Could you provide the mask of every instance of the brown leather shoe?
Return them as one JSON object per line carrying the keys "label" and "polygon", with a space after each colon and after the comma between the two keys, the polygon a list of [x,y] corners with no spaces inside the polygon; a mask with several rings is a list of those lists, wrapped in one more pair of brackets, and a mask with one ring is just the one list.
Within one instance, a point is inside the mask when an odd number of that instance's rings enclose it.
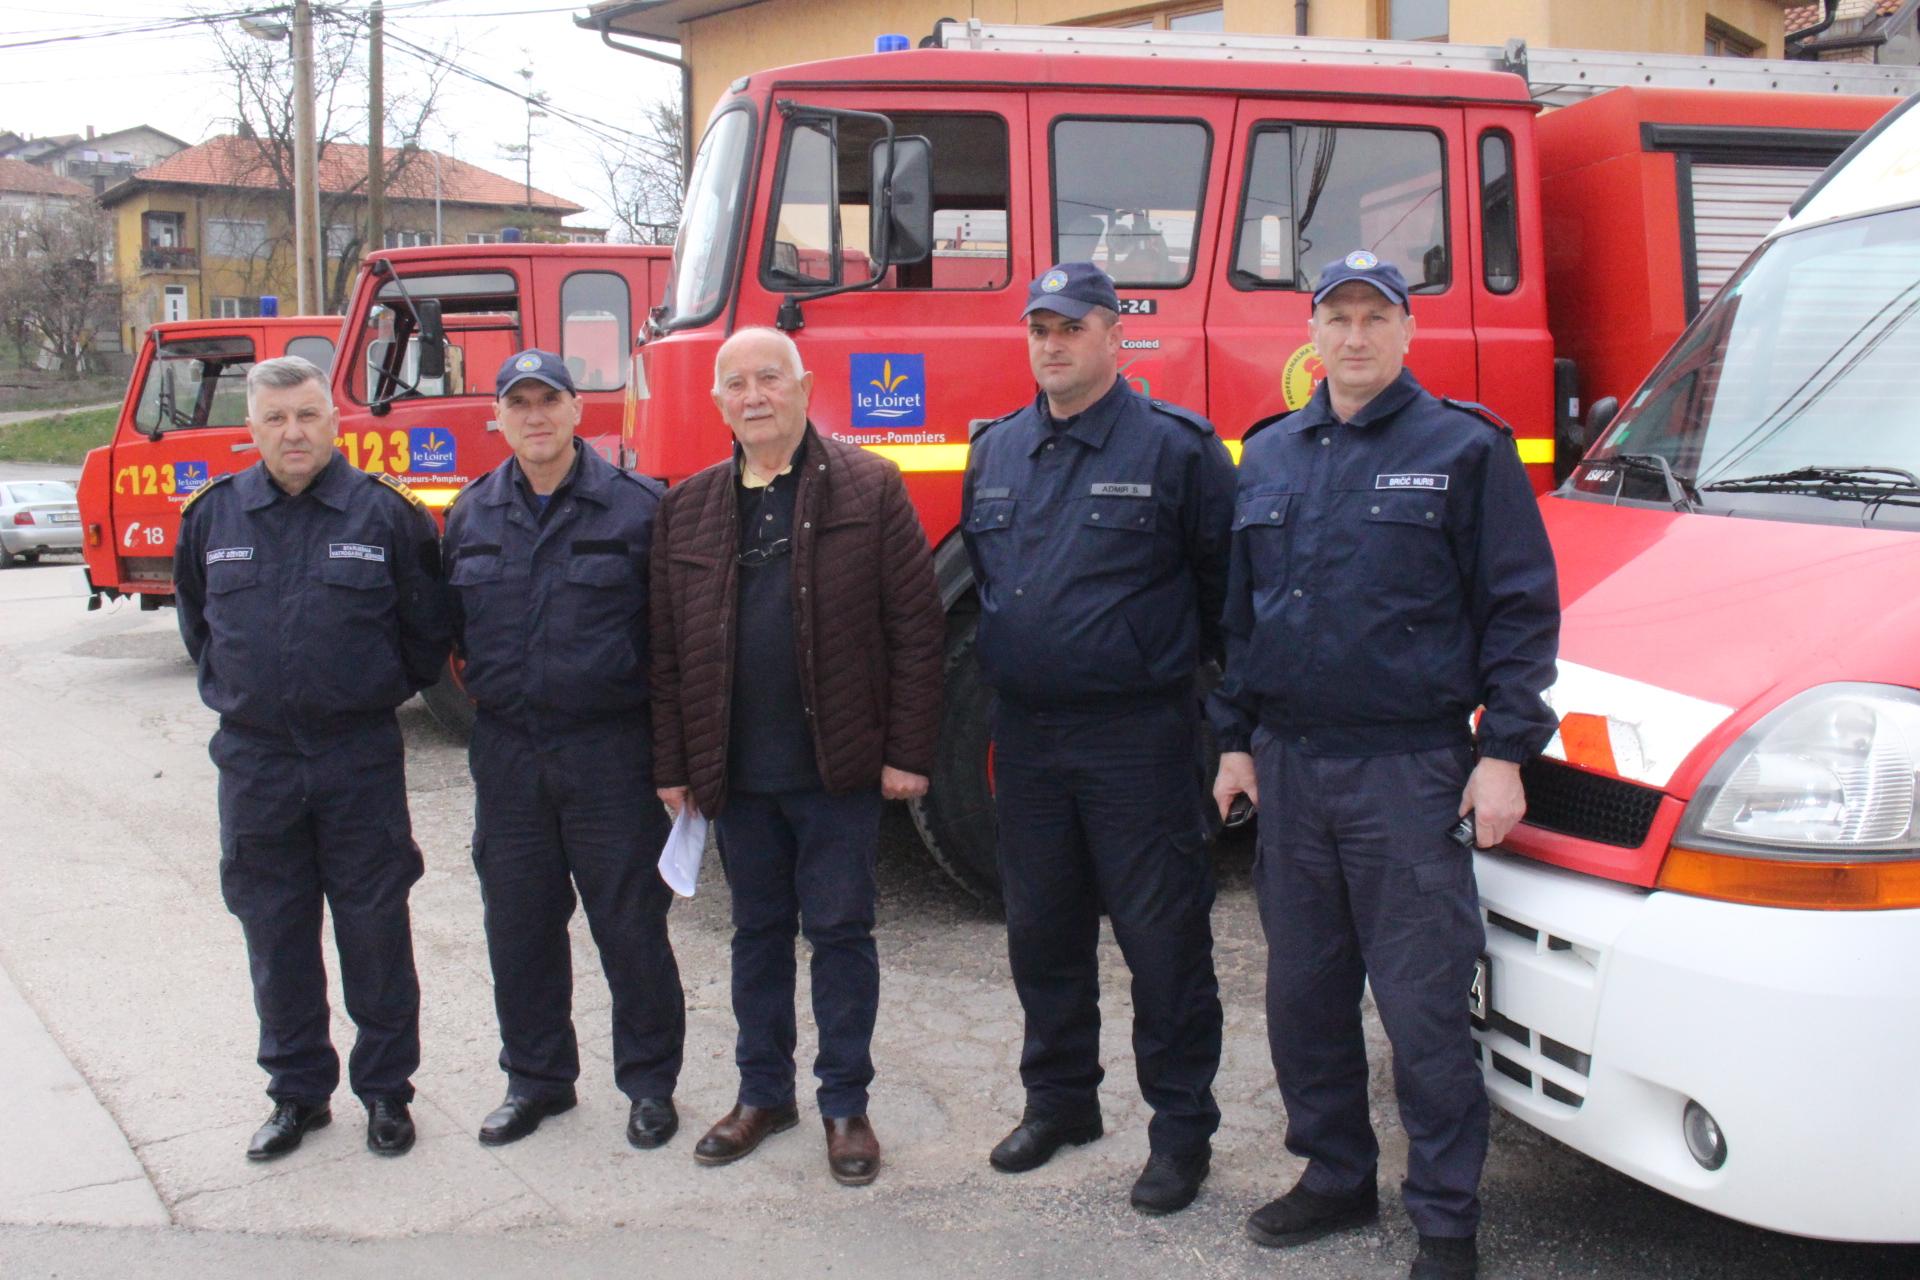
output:
{"label": "brown leather shoe", "polygon": [[738,1103],[699,1140],[693,1152],[696,1161],[704,1165],[720,1165],[730,1163],[752,1153],[767,1136],[794,1128],[798,1122],[797,1106],[791,1102],[782,1107],[767,1110]]}
{"label": "brown leather shoe", "polygon": [[829,1170],[839,1184],[850,1186],[863,1186],[875,1181],[881,1162],[880,1145],[867,1117],[863,1115],[846,1118],[823,1118],[826,1134]]}

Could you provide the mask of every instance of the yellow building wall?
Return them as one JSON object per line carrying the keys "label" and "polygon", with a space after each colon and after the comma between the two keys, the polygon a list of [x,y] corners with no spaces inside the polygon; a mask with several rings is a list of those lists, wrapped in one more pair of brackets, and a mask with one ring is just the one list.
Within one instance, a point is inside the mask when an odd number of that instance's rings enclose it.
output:
{"label": "yellow building wall", "polygon": [[[740,76],[794,63],[871,52],[875,35],[899,32],[916,44],[941,16],[973,16],[989,23],[1068,23],[1140,8],[1111,0],[983,0],[957,5],[947,0],[768,0],[681,25],[682,55],[692,67],[692,111],[696,135],[728,86]],[[1449,38],[1456,42],[1498,45],[1515,36],[1533,45],[1643,52],[1701,54],[1708,15],[1763,43],[1762,57],[1784,56],[1781,0],[1665,0],[1618,4],[1597,0],[1451,0]],[[1362,40],[1387,37],[1388,0],[1310,0],[1309,35]],[[1292,35],[1295,23],[1294,0],[1220,0],[1228,31]]]}

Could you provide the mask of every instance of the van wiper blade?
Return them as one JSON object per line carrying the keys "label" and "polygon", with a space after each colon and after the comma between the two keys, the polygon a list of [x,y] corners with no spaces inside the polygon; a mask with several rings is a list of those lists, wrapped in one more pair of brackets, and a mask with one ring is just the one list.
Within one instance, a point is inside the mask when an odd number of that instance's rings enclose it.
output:
{"label": "van wiper blade", "polygon": [[[1674,510],[1696,512],[1702,508],[1697,493],[1688,482],[1677,476],[1666,457],[1651,453],[1617,453],[1606,457],[1590,461],[1587,465],[1593,467],[1616,465],[1625,470],[1637,470],[1658,474],[1663,480]],[[1617,503],[1620,489],[1617,485],[1615,497]]]}
{"label": "van wiper blade", "polygon": [[1700,487],[1704,490],[1746,492],[1782,491],[1844,499],[1856,495],[1866,498],[1896,493],[1920,493],[1920,477],[1903,468],[1876,466],[1807,466],[1786,471],[1712,481]]}

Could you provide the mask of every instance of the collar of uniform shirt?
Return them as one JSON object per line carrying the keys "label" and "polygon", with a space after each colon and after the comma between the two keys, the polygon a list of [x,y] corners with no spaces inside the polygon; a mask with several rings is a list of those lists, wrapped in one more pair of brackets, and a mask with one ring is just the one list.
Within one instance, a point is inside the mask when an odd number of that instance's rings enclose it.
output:
{"label": "collar of uniform shirt", "polygon": [[[301,494],[311,494],[316,500],[337,511],[344,511],[348,507],[353,470],[336,451],[321,472]],[[263,461],[239,475],[235,482],[240,491],[243,509],[250,511],[262,509],[277,501],[292,500],[303,495],[288,495],[270,476]]]}
{"label": "collar of uniform shirt", "polygon": [[[581,474],[584,445],[576,438],[572,443],[574,458],[565,477],[546,498],[549,506],[572,488]],[[543,509],[536,500],[538,496],[534,492],[516,456],[513,460],[512,472],[515,489],[536,513]]]}
{"label": "collar of uniform shirt", "polygon": [[1325,381],[1316,388],[1309,402],[1297,415],[1298,419],[1287,428],[1291,434],[1326,425],[1339,424],[1362,428],[1370,427],[1404,407],[1423,389],[1409,371],[1402,369],[1396,379],[1381,391],[1351,418],[1343,421],[1334,414]]}
{"label": "collar of uniform shirt", "polygon": [[744,450],[736,443],[734,448],[740,482],[743,487],[750,490],[767,488],[780,477],[790,474],[799,462],[806,447],[805,435],[787,463],[775,476],[763,479],[749,467]]}
{"label": "collar of uniform shirt", "polygon": [[1103,448],[1113,426],[1132,391],[1124,378],[1116,376],[1113,384],[1101,398],[1080,413],[1064,420],[1053,418],[1044,392],[1039,393],[1037,401],[1040,427],[1028,444],[1029,457],[1039,451],[1056,430],[1094,449]]}

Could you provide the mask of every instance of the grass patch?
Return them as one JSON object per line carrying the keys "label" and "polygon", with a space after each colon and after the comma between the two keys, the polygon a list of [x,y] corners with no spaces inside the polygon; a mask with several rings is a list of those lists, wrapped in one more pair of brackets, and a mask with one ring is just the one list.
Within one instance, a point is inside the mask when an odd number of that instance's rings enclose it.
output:
{"label": "grass patch", "polygon": [[114,407],[75,413],[61,413],[0,427],[0,460],[80,465],[87,451],[110,442],[118,420],[119,407]]}
{"label": "grass patch", "polygon": [[42,409],[54,410],[73,406],[94,405],[121,399],[126,389],[127,375],[123,373],[90,373],[71,381],[41,370],[9,364],[0,366],[0,412]]}

